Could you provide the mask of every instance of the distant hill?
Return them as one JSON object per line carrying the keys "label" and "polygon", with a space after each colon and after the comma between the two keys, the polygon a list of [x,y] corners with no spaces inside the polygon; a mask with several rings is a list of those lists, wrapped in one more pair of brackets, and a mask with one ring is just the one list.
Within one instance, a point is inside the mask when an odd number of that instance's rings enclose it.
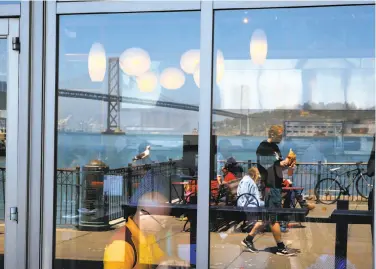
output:
{"label": "distant hill", "polygon": [[247,126],[247,119],[239,120],[241,119],[226,119],[214,122],[215,132],[218,135],[233,135],[240,134],[241,131],[246,132],[248,128],[250,135],[258,136],[262,136],[266,135],[266,132],[271,125],[279,124],[283,125],[284,121],[310,121],[333,122],[342,122],[355,124],[375,122],[375,110],[327,110],[275,110],[253,113],[248,114],[248,127]]}

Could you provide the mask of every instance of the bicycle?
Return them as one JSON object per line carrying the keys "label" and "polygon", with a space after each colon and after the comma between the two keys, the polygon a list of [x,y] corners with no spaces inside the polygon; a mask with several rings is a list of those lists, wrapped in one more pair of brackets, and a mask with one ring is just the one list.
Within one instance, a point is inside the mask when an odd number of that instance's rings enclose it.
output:
{"label": "bicycle", "polygon": [[[335,179],[331,178],[326,178],[319,180],[315,187],[315,194],[317,201],[326,204],[333,204],[339,199],[341,195],[350,195],[349,189],[355,182],[356,186],[357,193],[363,198],[368,199],[368,196],[373,187],[372,178],[368,177],[359,166],[363,163],[358,161],[356,164],[356,169],[349,170],[342,173],[337,172],[342,168],[338,167],[329,169],[330,172],[335,172],[336,176]],[[342,185],[339,180],[341,176],[345,175],[346,174],[349,182],[347,186]],[[334,196],[334,200],[330,199]],[[349,177],[353,174],[352,178]]]}

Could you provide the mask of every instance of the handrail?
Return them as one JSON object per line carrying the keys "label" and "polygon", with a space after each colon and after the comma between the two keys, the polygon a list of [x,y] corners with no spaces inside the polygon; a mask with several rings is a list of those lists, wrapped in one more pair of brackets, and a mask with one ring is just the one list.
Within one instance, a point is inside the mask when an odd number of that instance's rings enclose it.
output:
{"label": "handrail", "polygon": [[[356,165],[356,162],[350,162],[346,163],[342,162],[321,162],[321,165]],[[320,163],[316,162],[297,162],[296,165],[317,165]],[[249,162],[250,161],[239,160],[241,161],[236,161],[236,163],[243,164],[248,164]],[[225,160],[219,160],[218,162],[224,163],[228,162]],[[361,165],[366,165],[369,163],[365,162],[362,162]],[[251,164],[257,164],[257,162],[251,162]]]}
{"label": "handrail", "polygon": [[57,168],[57,171],[66,172],[75,172],[76,170],[76,168]]}

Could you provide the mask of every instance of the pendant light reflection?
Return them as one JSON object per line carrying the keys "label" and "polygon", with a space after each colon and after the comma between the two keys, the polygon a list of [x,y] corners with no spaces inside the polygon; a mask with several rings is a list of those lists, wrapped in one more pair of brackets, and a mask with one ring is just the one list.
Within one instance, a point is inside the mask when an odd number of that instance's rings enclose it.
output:
{"label": "pendant light reflection", "polygon": [[91,81],[95,82],[99,82],[103,81],[105,75],[106,69],[106,57],[105,50],[102,44],[98,43],[94,43],[91,48],[88,57],[88,70]]}
{"label": "pendant light reflection", "polygon": [[267,39],[266,35],[264,31],[260,29],[256,29],[253,33],[251,38],[250,45],[250,57],[254,64],[261,65],[265,62],[267,56],[267,52],[268,48]]}
{"label": "pendant light reflection", "polygon": [[[217,50],[216,61],[216,67],[215,72],[216,83],[219,85],[224,75],[225,70],[224,63],[224,58],[223,54],[221,50]],[[198,88],[200,88],[200,65],[198,64],[195,69],[195,70],[193,74],[194,81]]]}
{"label": "pendant light reflection", "polygon": [[216,65],[216,81],[218,85],[221,81],[223,77],[225,68],[224,67],[224,58],[223,54],[221,50],[217,50]]}
{"label": "pendant light reflection", "polygon": [[120,65],[120,66],[123,72],[128,75],[131,76],[139,76],[146,72],[150,69],[151,63],[150,57],[148,53],[144,50],[140,48],[130,48],[126,50],[120,55],[119,61]]}
{"label": "pendant light reflection", "polygon": [[150,71],[143,74],[136,79],[138,88],[142,92],[149,92],[147,93],[153,92],[156,87],[158,83],[158,80],[157,75]]}
{"label": "pendant light reflection", "polygon": [[180,64],[182,70],[188,74],[193,74],[195,70],[196,65],[198,65],[200,61],[200,50],[196,49],[186,51],[181,57]]}
{"label": "pendant light reflection", "polygon": [[199,63],[196,67],[196,68],[193,74],[194,81],[198,88],[200,88],[200,67]]}
{"label": "pendant light reflection", "polygon": [[169,90],[175,90],[180,88],[184,85],[185,81],[185,76],[183,72],[180,69],[176,68],[167,68],[161,73],[160,78],[160,84],[165,88]]}

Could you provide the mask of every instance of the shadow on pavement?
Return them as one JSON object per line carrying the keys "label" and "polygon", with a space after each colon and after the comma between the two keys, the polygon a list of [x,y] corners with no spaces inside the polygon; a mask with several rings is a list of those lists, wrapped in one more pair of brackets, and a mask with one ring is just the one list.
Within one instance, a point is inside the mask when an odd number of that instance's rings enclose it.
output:
{"label": "shadow on pavement", "polygon": [[[274,254],[278,253],[277,252],[277,248],[276,246],[274,247],[268,247],[263,250],[260,250],[260,252],[266,252]],[[291,250],[297,253],[300,253],[301,251],[299,249],[293,248],[288,248]]]}

